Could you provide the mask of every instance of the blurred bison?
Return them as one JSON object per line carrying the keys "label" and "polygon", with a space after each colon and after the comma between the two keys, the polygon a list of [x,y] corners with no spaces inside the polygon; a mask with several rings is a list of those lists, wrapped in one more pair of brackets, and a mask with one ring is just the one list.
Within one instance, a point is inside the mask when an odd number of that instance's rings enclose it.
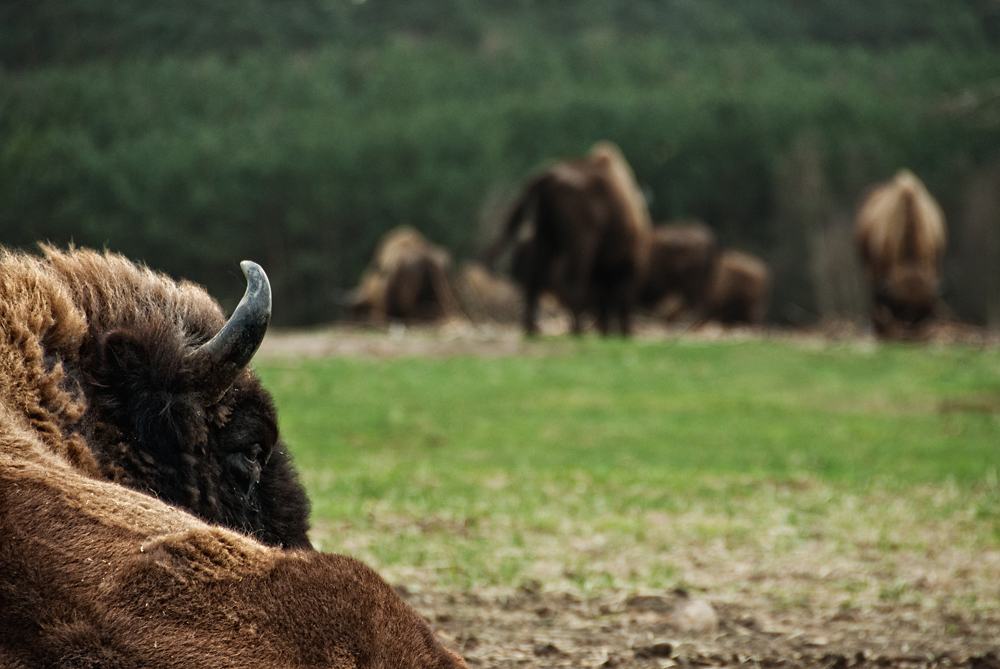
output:
{"label": "blurred bison", "polygon": [[27,669],[54,667],[297,667],[461,669],[465,663],[438,643],[428,626],[372,570],[349,558],[303,550],[270,548],[242,534],[209,525],[185,510],[242,529],[273,543],[305,546],[305,499],[277,439],[271,400],[245,366],[267,326],[270,302],[266,279],[257,265],[243,263],[250,287],[228,323],[217,303],[196,285],[177,283],[116,256],[85,251],[60,252],[47,248],[43,259],[9,252],[0,255],[0,636],[0,666]]}
{"label": "blurred bison", "polygon": [[3,364],[24,367],[22,374],[32,379],[47,379],[42,392],[17,385],[8,388],[7,402],[18,402],[44,439],[89,474],[128,486],[190,511],[209,522],[223,524],[276,546],[308,547],[308,501],[283,444],[279,441],[275,411],[270,397],[247,366],[264,335],[270,315],[271,293],[265,274],[255,263],[243,263],[248,282],[246,294],[228,322],[218,304],[203,289],[188,282],[178,283],[117,256],[85,250],[62,252],[45,246],[44,258],[12,253],[0,255],[0,323],[21,357]]}
{"label": "blurred bison", "polygon": [[[546,291],[553,293],[572,312],[575,333],[581,330],[580,316],[589,309],[595,312],[600,332],[608,334],[611,316],[617,316],[623,334],[631,332],[630,316],[648,259],[649,213],[632,171],[616,145],[602,141],[595,145],[586,158],[561,162],[529,181],[513,206],[500,238],[484,255],[489,264],[511,244],[515,244],[512,275],[524,292],[524,328],[529,333],[537,332],[536,314],[539,297]],[[527,230],[522,227],[529,217],[534,222]]]}
{"label": "blurred bison", "polygon": [[767,264],[759,258],[740,251],[726,250],[720,254],[707,289],[705,319],[716,320],[725,324],[745,323],[750,324],[759,324],[763,322],[766,315],[772,287],[772,274]]}
{"label": "blurred bison", "polygon": [[671,311],[671,317],[683,310],[698,315],[704,310],[706,293],[713,274],[719,251],[715,234],[703,223],[695,221],[688,223],[655,226],[651,231],[648,269],[639,296],[639,303],[643,307],[654,311],[666,298],[674,298],[678,303]]}
{"label": "blurred bison", "polygon": [[909,170],[900,170],[891,181],[877,186],[869,192],[859,206],[855,221],[855,237],[858,250],[866,269],[866,276],[871,298],[871,318],[878,334],[885,337],[907,336],[934,314],[940,290],[939,268],[946,244],[946,228],[944,215],[939,205],[917,177]]}
{"label": "blurred bison", "polygon": [[426,321],[449,317],[458,313],[457,304],[447,277],[447,272],[451,262],[450,254],[443,247],[430,243],[416,230],[409,226],[400,226],[387,233],[380,241],[369,268],[365,270],[349,304],[353,317],[378,322],[396,318],[405,322]]}
{"label": "blurred bison", "polygon": [[507,279],[492,273],[480,263],[466,262],[460,268],[454,283],[460,304],[465,314],[474,321],[515,322],[520,312],[520,298],[516,285]]}

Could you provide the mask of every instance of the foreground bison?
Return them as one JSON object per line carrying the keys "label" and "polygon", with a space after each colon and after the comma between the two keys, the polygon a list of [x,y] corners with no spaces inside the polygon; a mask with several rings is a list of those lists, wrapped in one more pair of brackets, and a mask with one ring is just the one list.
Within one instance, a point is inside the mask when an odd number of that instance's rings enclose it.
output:
{"label": "foreground bison", "polygon": [[[243,535],[206,524],[179,509],[119,485],[87,476],[58,453],[60,444],[38,430],[37,418],[7,404],[0,408],[0,636],[0,666],[22,669],[61,667],[179,667],[220,668],[285,667],[460,669],[465,663],[440,645],[427,625],[370,569],[350,558],[304,550],[287,551],[266,547]],[[32,379],[19,378],[21,391],[40,390]]]}
{"label": "foreground bison", "polygon": [[270,290],[263,272],[253,263],[244,264],[249,283],[245,296],[228,323],[217,303],[201,289],[136,266],[118,256],[81,250],[64,253],[45,247],[45,258],[5,253],[0,259],[0,319],[9,340],[3,367],[8,378],[16,367],[22,376],[45,384],[25,389],[23,380],[7,378],[9,406],[20,406],[41,436],[85,473],[122,484],[191,511],[208,522],[222,524],[276,546],[308,547],[308,501],[277,432],[275,411],[269,395],[246,366],[264,335],[270,312]]}
{"label": "foreground bison", "polygon": [[939,205],[916,176],[908,170],[902,170],[890,181],[874,188],[860,204],[855,221],[855,240],[864,265],[871,299],[871,318],[878,334],[885,337],[906,336],[934,314],[939,295],[940,279],[940,264],[946,245],[946,228],[944,215]]}
{"label": "foreground bison", "polygon": [[764,261],[750,254],[733,250],[727,250],[720,253],[707,289],[704,319],[716,320],[725,324],[761,324],[765,319],[773,283],[771,270]]}
{"label": "foreground bison", "polygon": [[[617,316],[623,334],[630,332],[630,316],[648,258],[649,213],[632,171],[617,146],[607,142],[597,143],[586,158],[561,162],[530,181],[516,201],[500,238],[484,255],[489,264],[509,246],[515,243],[513,277],[521,285],[524,295],[524,328],[529,333],[537,333],[536,312],[539,298],[543,292],[552,292],[572,313],[575,333],[581,330],[580,316],[589,310],[595,313],[600,332],[609,332],[611,316]],[[533,222],[529,229],[522,230],[523,223],[530,218]]]}
{"label": "foreground bison", "polygon": [[447,277],[447,271],[451,262],[450,255],[444,248],[429,242],[413,227],[400,226],[387,233],[380,241],[370,266],[364,273],[348,305],[354,317],[380,322],[390,319],[398,319],[405,322],[446,318],[457,313],[457,303]]}
{"label": "foreground bison", "polygon": [[[439,644],[427,626],[374,572],[350,558],[304,550],[279,550],[232,531],[205,523],[181,508],[259,524],[258,536],[304,535],[304,499],[293,485],[291,520],[267,480],[294,484],[294,476],[277,445],[271,403],[245,365],[266,325],[265,284],[255,265],[245,266],[250,282],[249,293],[227,325],[218,305],[197,286],[176,283],[113,255],[46,249],[45,259],[7,253],[0,257],[0,652],[0,666],[24,669],[39,667],[368,667],[461,668],[465,664]],[[152,492],[138,482],[144,478],[163,489],[156,496],[180,495],[175,506],[108,479]]]}
{"label": "foreground bison", "polygon": [[699,314],[704,310],[706,294],[715,268],[719,252],[716,236],[704,223],[697,222],[657,225],[651,231],[648,269],[639,296],[640,306],[653,310],[668,297],[678,297],[680,309]]}

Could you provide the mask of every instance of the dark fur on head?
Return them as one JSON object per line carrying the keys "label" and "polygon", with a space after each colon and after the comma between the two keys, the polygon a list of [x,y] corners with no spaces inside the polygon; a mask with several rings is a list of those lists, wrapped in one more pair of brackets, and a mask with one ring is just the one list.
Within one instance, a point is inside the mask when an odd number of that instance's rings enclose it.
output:
{"label": "dark fur on head", "polygon": [[68,351],[42,346],[47,366],[60,369],[60,388],[85,409],[71,421],[61,420],[54,429],[87,443],[101,477],[152,495],[196,514],[208,522],[226,525],[274,546],[308,547],[308,501],[278,434],[275,411],[269,396],[252,372],[244,371],[219,400],[207,390],[216,371],[191,352],[218,332],[226,320],[218,304],[199,287],[185,282],[179,283],[114,255],[82,250],[63,252],[45,247],[45,259],[8,256],[0,269],[6,281],[36,282],[41,276],[67,294],[85,330],[79,333],[79,346]]}
{"label": "dark fur on head", "polygon": [[190,361],[188,346],[160,323],[149,327],[114,331],[103,336],[86,368],[89,377],[96,431],[90,442],[99,464],[111,480],[152,493],[168,503],[191,510],[203,519],[237,529],[269,544],[291,547],[308,547],[307,528],[308,502],[278,436],[275,411],[271,399],[255,377],[248,373],[240,377],[217,404],[207,406],[208,399],[202,395],[200,383],[212,371],[199,369]]}

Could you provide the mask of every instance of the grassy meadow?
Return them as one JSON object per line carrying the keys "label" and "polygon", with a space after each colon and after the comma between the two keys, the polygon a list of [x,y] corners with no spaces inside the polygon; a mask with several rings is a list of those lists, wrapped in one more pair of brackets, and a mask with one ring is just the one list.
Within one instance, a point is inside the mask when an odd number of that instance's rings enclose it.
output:
{"label": "grassy meadow", "polygon": [[[682,586],[734,597],[750,590],[778,605],[858,606],[897,601],[988,606],[1000,601],[996,579],[1000,540],[1000,490],[996,478],[1000,447],[1000,352],[970,348],[760,339],[741,341],[608,341],[547,338],[528,345],[523,355],[503,357],[320,358],[264,356],[256,369],[277,401],[284,439],[296,460],[313,503],[314,542],[323,549],[353,554],[375,565],[393,581],[441,589],[514,588],[530,584],[585,593],[645,591]],[[794,570],[809,572],[805,583],[788,579]]]}

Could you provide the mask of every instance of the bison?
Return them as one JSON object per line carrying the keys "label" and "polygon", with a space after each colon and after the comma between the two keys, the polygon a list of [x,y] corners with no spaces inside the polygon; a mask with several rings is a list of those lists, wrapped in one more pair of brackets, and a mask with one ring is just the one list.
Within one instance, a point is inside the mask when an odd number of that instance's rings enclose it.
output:
{"label": "bison", "polygon": [[940,264],[946,245],[946,223],[941,208],[919,179],[910,171],[901,169],[892,180],[874,187],[859,205],[855,220],[855,241],[864,266],[871,299],[870,315],[877,334],[889,338],[908,336],[935,313],[940,289]]}
{"label": "bison", "polygon": [[[515,245],[512,275],[524,293],[524,329],[530,334],[538,332],[536,314],[539,297],[545,292],[552,292],[573,313],[574,333],[581,330],[581,315],[589,310],[595,312],[599,329],[604,335],[609,332],[611,316],[617,316],[623,334],[631,332],[630,316],[648,259],[648,235],[651,225],[647,206],[630,167],[616,145],[602,141],[594,146],[586,158],[558,163],[529,181],[515,202],[503,228],[502,236],[483,254],[487,264],[491,264],[508,246]],[[524,221],[532,218],[532,226],[523,230]]]}
{"label": "bison", "polygon": [[44,258],[8,252],[0,256],[0,321],[22,357],[5,365],[27,366],[22,375],[45,382],[38,388],[9,387],[8,403],[20,403],[41,436],[86,473],[144,492],[193,513],[208,522],[222,524],[275,546],[308,547],[308,500],[278,433],[273,400],[246,366],[264,336],[271,309],[270,289],[264,272],[251,262],[243,265],[249,283],[244,297],[228,322],[218,304],[200,286],[176,282],[115,255],[83,250],[61,251],[44,246]]}
{"label": "bison", "polygon": [[518,319],[520,298],[516,286],[510,281],[489,271],[482,264],[474,262],[465,262],[459,269],[455,282],[456,291],[464,313],[473,321],[514,322]]}
{"label": "bison", "polygon": [[294,476],[277,438],[271,401],[245,366],[266,326],[269,299],[264,275],[254,264],[243,265],[250,284],[244,300],[227,323],[218,305],[200,287],[177,283],[114,255],[46,249],[44,258],[5,252],[0,257],[0,626],[0,665],[22,669],[50,667],[289,667],[461,669],[465,663],[439,643],[425,622],[373,571],[357,561],[304,548],[280,549],[196,517],[222,515],[241,529],[260,522],[255,538],[301,537],[291,545],[304,545],[304,496],[295,484],[287,512],[274,484],[294,484]]}
{"label": "bison", "polygon": [[648,269],[639,296],[639,303],[642,307],[653,310],[665,299],[672,296],[679,297],[680,308],[698,314],[704,309],[707,290],[715,268],[719,252],[716,236],[703,222],[690,222],[656,226],[651,231]]}
{"label": "bison", "polygon": [[449,253],[444,248],[429,242],[416,230],[409,226],[400,226],[387,233],[380,241],[370,267],[364,273],[348,304],[355,318],[364,318],[376,322],[397,319],[407,322],[417,320],[432,320],[449,317],[457,313],[457,302],[447,277],[447,272],[451,261]]}
{"label": "bison", "polygon": [[718,321],[727,324],[743,323],[750,324],[761,324],[765,319],[772,286],[772,272],[764,261],[750,254],[733,250],[726,250],[720,254],[707,290],[704,318]]}

